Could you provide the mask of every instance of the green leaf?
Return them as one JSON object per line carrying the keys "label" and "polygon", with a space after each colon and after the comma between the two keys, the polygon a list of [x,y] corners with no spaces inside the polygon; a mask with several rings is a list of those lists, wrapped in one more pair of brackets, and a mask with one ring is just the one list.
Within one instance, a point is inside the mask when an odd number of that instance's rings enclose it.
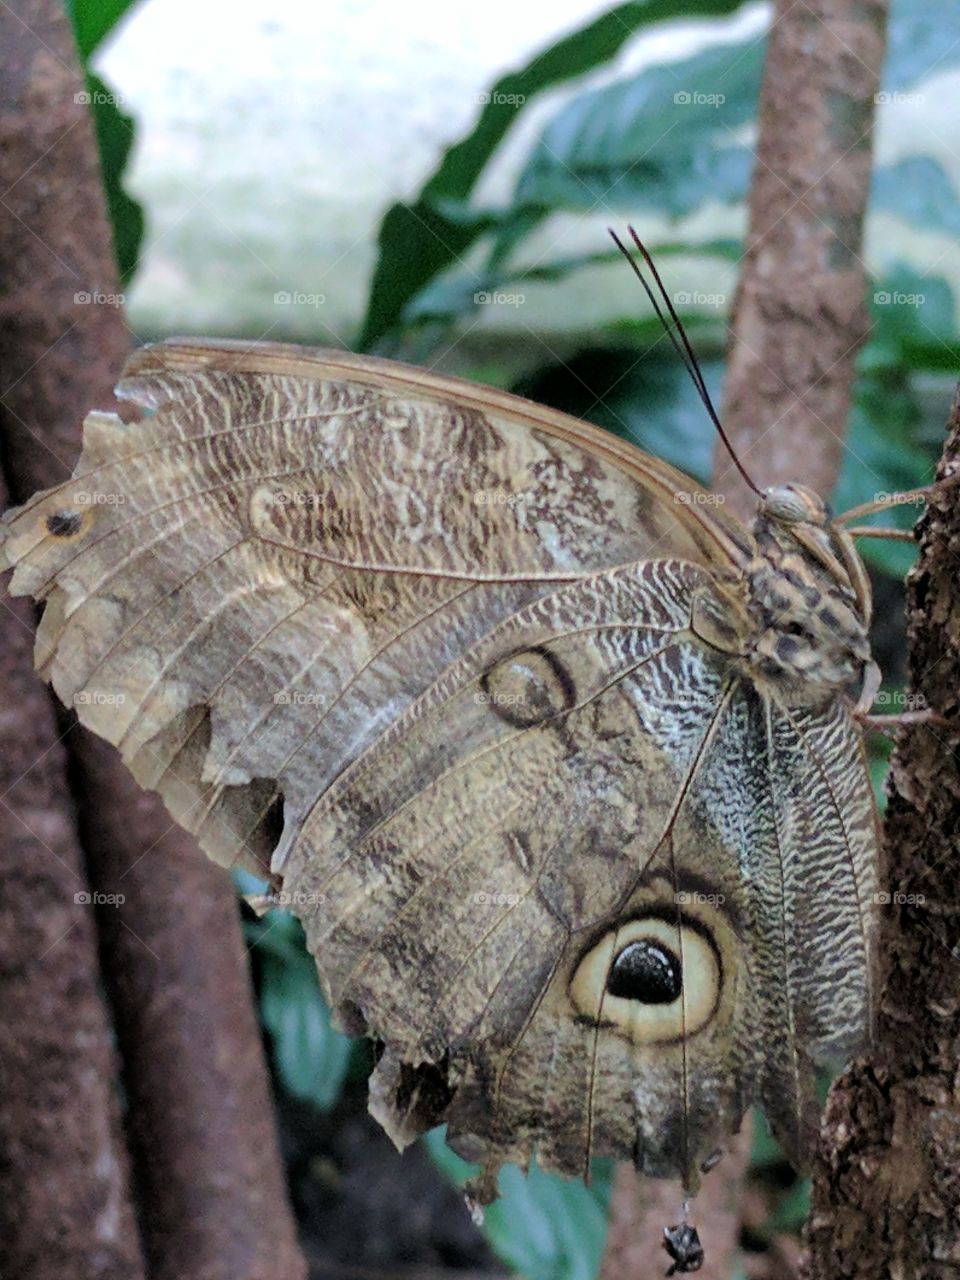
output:
{"label": "green leaf", "polygon": [[[833,497],[834,508],[837,512],[926,484],[930,477],[926,457],[914,444],[913,437],[919,418],[919,412],[904,371],[892,369],[859,376],[855,389],[840,475]],[[902,578],[914,562],[916,551],[912,544],[882,539],[862,539],[857,547],[866,561],[890,575]],[[862,522],[904,529],[911,528],[919,513],[918,506],[892,506]]]}
{"label": "green leaf", "polygon": [[887,91],[901,91],[936,73],[941,73],[960,61],[960,7],[951,0],[895,0],[891,6],[888,24],[888,52],[882,78],[883,88]]}
{"label": "green leaf", "polygon": [[619,209],[650,208],[680,218],[709,200],[733,202],[744,198],[753,162],[752,153],[732,136],[732,132],[755,117],[763,64],[763,42],[752,40],[732,45],[715,46],[673,64],[648,68],[631,78],[577,96],[556,115],[534,147],[517,184],[515,203],[553,209],[592,208],[598,204]]}
{"label": "green leaf", "polygon": [[672,18],[719,17],[736,11],[741,0],[628,0],[540,53],[522,69],[506,74],[494,86],[471,134],[447,150],[440,163],[415,200],[393,205],[384,217],[379,237],[379,253],[359,345],[365,351],[381,340],[399,321],[405,304],[443,268],[461,257],[486,228],[482,214],[473,222],[454,219],[444,201],[466,202],[483,170],[518,115],[536,95],[609,61],[638,29]]}
{"label": "green leaf", "polygon": [[[488,265],[467,275],[447,271],[430,282],[403,307],[402,322],[408,330],[433,322],[448,327],[478,306],[483,293],[523,292],[525,285],[559,281],[584,268],[623,262],[618,250],[579,254],[522,267]],[[732,262],[737,262],[743,253],[740,240],[725,238],[700,242],[668,241],[649,246],[658,262],[669,256],[719,257]],[[662,337],[662,329],[657,322],[652,328],[651,345]]]}
{"label": "green leaf", "polygon": [[811,1179],[803,1178],[796,1183],[780,1201],[768,1225],[769,1230],[773,1233],[793,1232],[798,1233],[808,1218],[810,1209]]}
{"label": "green leaf", "polygon": [[132,118],[120,109],[117,97],[97,75],[87,72],[86,83],[98,145],[108,213],[113,233],[114,245],[121,282],[127,285],[136,268],[144,232],[144,215],[141,205],[127,194],[122,185],[122,180],[133,143],[135,126]]}
{"label": "green leaf", "polygon": [[396,203],[388,210],[382,221],[378,238],[379,255],[373,278],[364,329],[359,340],[359,349],[366,350],[384,337],[400,318],[406,303],[422,289],[424,285],[452,262],[459,262],[479,235],[491,225],[490,216],[481,215],[471,222],[444,212],[429,201],[421,199],[413,204]]}
{"label": "green leaf", "polygon": [[921,273],[904,263],[896,262],[891,265],[881,281],[874,285],[870,298],[872,322],[870,356],[880,355],[882,362],[899,365],[909,364],[908,353],[912,346],[933,342],[943,343],[947,349],[956,342],[954,317],[955,313],[953,293],[947,281],[943,278]]}
{"label": "green leaf", "polygon": [[782,1163],[786,1158],[782,1148],[770,1129],[769,1124],[763,1111],[758,1107],[753,1110],[753,1121],[750,1162],[752,1167],[761,1168]]}
{"label": "green leaf", "polygon": [[912,155],[894,164],[876,169],[872,176],[871,209],[892,213],[916,229],[940,231],[960,237],[960,202],[950,177],[939,161],[929,155]]}
{"label": "green leaf", "polygon": [[887,804],[886,782],[889,771],[889,764],[893,749],[893,742],[883,734],[875,733],[868,736],[867,748],[868,752],[868,767],[878,809],[881,814],[885,812]]}
{"label": "green leaf", "polygon": [[[631,341],[590,349],[553,366],[548,366],[513,388],[520,394],[585,419],[627,439],[704,483],[709,479],[716,439],[714,429],[686,370],[670,349],[664,352],[659,321],[621,326]],[[714,399],[720,396],[723,361],[709,357],[700,361],[707,385]],[[682,317],[689,334],[695,335],[699,326],[696,317]]]}
{"label": "green leaf", "polygon": [[98,46],[137,0],[65,0],[67,12],[72,24],[79,52],[83,60],[87,61]]}
{"label": "green leaf", "polygon": [[[314,961],[304,947],[302,927],[287,911],[273,910],[259,922],[246,924],[245,934],[257,950],[260,967],[260,1015],[270,1035],[273,1061],[282,1083],[292,1095],[325,1111],[337,1102],[357,1044],[332,1026],[329,1011],[320,991]],[[259,893],[264,888],[252,877],[234,879],[243,893]]]}
{"label": "green leaf", "polygon": [[[497,1181],[500,1198],[484,1210],[483,1231],[494,1250],[516,1273],[532,1280],[595,1280],[605,1244],[612,1179],[612,1161],[594,1161],[589,1188],[581,1181],[561,1178],[532,1165],[527,1175],[514,1166],[504,1166]],[[461,1159],[446,1145],[444,1128],[433,1130],[424,1140],[434,1161],[455,1185],[462,1187],[470,1177],[476,1176],[479,1170]]]}

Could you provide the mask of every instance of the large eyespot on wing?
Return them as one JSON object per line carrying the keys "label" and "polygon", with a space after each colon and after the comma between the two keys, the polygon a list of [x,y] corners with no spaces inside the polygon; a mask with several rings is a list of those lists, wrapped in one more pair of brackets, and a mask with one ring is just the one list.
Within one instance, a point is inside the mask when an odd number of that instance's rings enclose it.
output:
{"label": "large eyespot on wing", "polygon": [[481,677],[481,696],[502,719],[517,727],[529,727],[559,715],[573,706],[576,698],[575,686],[568,671],[549,649],[541,647],[527,647],[498,660]]}
{"label": "large eyespot on wing", "polygon": [[724,977],[721,956],[712,932],[697,920],[663,908],[657,913],[633,919],[606,933],[579,962],[570,985],[570,999],[581,1018],[602,1019],[602,1025],[640,1045],[672,1043],[697,1034],[713,1019],[719,1007]]}

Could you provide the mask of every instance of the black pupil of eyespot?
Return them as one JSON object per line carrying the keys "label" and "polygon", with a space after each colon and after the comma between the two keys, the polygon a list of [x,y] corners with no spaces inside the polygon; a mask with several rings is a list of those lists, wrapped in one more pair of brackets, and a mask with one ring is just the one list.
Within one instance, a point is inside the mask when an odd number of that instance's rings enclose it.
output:
{"label": "black pupil of eyespot", "polygon": [[658,941],[647,939],[641,939],[630,943],[618,954],[609,971],[606,988],[610,995],[639,1001],[646,1004],[669,1004],[679,996],[682,986],[682,968],[680,958]]}
{"label": "black pupil of eyespot", "polygon": [[59,511],[47,516],[47,527],[49,532],[55,536],[70,536],[78,531],[82,522],[82,517],[79,513],[70,511]]}

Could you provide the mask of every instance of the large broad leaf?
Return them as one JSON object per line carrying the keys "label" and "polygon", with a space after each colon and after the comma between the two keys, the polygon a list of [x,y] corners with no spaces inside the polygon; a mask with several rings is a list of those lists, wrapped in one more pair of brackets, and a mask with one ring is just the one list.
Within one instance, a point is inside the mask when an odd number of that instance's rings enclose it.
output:
{"label": "large broad leaf", "polygon": [[66,0],[66,6],[85,74],[85,97],[90,109],[96,133],[108,215],[111,225],[119,276],[122,284],[129,283],[137,266],[145,225],[143,209],[124,189],[122,182],[132,147],[134,132],[134,119],[123,111],[120,96],[89,68],[90,58],[104,39],[133,5],[136,0]]}
{"label": "large broad leaf", "polygon": [[[647,69],[631,78],[579,95],[566,104],[546,127],[534,147],[517,184],[513,208],[500,218],[493,261],[503,261],[548,212],[602,207],[616,211],[653,210],[675,218],[693,212],[708,201],[735,203],[745,198],[754,156],[738,135],[755,118],[766,40],[752,38],[735,44],[709,47],[687,59]],[[944,0],[930,8],[902,0],[895,6],[881,102],[930,74],[960,60],[960,9]],[[945,171],[932,157],[916,157],[880,171],[875,179],[874,202],[915,224],[956,234],[958,205]],[[917,47],[926,50],[925,59],[916,57]]]}
{"label": "large broad leaf", "polygon": [[72,23],[79,52],[83,60],[88,60],[99,45],[137,0],[66,0],[66,8]]}
{"label": "large broad leaf", "polygon": [[960,7],[952,0],[892,0],[888,22],[888,50],[882,78],[884,92],[898,92],[912,87],[930,76],[944,71],[960,62]]}
{"label": "large broad leaf", "polygon": [[[493,1249],[517,1274],[532,1280],[595,1280],[605,1243],[612,1176],[612,1162],[601,1160],[593,1162],[590,1187],[579,1181],[548,1174],[533,1164],[526,1175],[513,1165],[502,1168],[498,1183],[500,1198],[484,1210],[483,1230]],[[445,1143],[443,1128],[426,1134],[425,1142],[435,1162],[458,1187],[479,1171],[457,1156]]]}
{"label": "large broad leaf", "polygon": [[328,1009],[320,993],[314,962],[305,951],[291,949],[285,956],[267,947],[261,957],[260,1009],[262,1020],[271,1037],[274,1062],[284,1086],[295,1096],[325,1110],[338,1100],[350,1063],[354,1043],[332,1026]]}
{"label": "large broad leaf", "polygon": [[[358,1044],[332,1027],[328,1008],[320,992],[315,963],[306,950],[302,926],[288,911],[275,909],[258,921],[245,923],[246,938],[255,950],[259,966],[260,1017],[270,1036],[273,1062],[281,1082],[292,1095],[325,1110],[336,1104]],[[239,893],[260,897],[267,886],[240,868],[232,874]]]}
{"label": "large broad leaf", "polygon": [[731,202],[746,195],[753,155],[735,139],[734,130],[754,118],[763,66],[764,42],[755,40],[742,45],[713,47],[677,63],[653,67],[634,77],[576,97],[559,112],[538,140],[518,181],[515,198],[518,206],[534,205],[543,208],[634,210],[651,208],[679,218],[710,199]]}
{"label": "large broad leaf", "polygon": [[144,212],[140,204],[128,195],[122,183],[133,142],[135,128],[133,118],[121,109],[118,98],[97,75],[87,72],[87,92],[93,118],[98,145],[108,213],[113,233],[114,246],[121,283],[127,284],[135,273],[145,226]]}
{"label": "large broad leaf", "polygon": [[[739,43],[709,48],[685,60],[644,70],[636,76],[574,98],[551,121],[536,144],[519,181],[515,196],[516,211],[591,208],[598,204],[617,209],[655,209],[674,217],[692,212],[708,200],[734,202],[744,198],[754,155],[731,132],[755,117],[766,40],[753,38]],[[960,61],[960,7],[944,3],[928,6],[902,1],[895,5],[881,103],[930,73]],[[948,177],[936,160],[919,156],[879,172],[873,198],[916,224],[956,233],[960,217]]]}
{"label": "large broad leaf", "polygon": [[368,350],[399,322],[405,304],[442,268],[461,257],[487,227],[482,217],[472,220],[461,211],[485,166],[518,115],[536,95],[609,61],[638,29],[669,19],[724,16],[736,11],[741,0],[629,0],[545,50],[519,71],[509,73],[495,84],[472,132],[449,149],[415,201],[394,204],[384,217],[379,234],[379,252],[359,346]]}
{"label": "large broad leaf", "polygon": [[[524,267],[489,264],[478,271],[471,270],[467,273],[447,271],[428,284],[405,306],[402,317],[404,325],[411,329],[431,321],[449,326],[469,312],[502,295],[505,305],[518,298],[525,300],[524,289],[529,285],[559,281],[584,268],[611,264],[624,265],[620,251],[612,249],[604,252],[576,254]],[[742,253],[741,241],[729,238],[692,243],[688,241],[662,241],[650,246],[658,263],[671,256],[706,258],[715,257],[738,263]],[[638,306],[650,310],[638,289]],[[653,325],[654,337],[663,337],[660,325]]]}
{"label": "large broad leaf", "polygon": [[917,230],[934,230],[960,237],[960,200],[949,176],[939,161],[928,155],[908,156],[894,164],[877,169],[873,175],[870,202],[871,209],[892,213]]}
{"label": "large broad leaf", "polygon": [[[686,370],[658,330],[657,321],[646,325],[624,326],[624,337],[631,340],[585,351],[559,364],[546,366],[514,388],[519,393],[606,428],[691,475],[696,481],[708,481],[717,435]],[[720,359],[708,359],[700,362],[711,396],[719,399],[723,366]],[[687,316],[686,327],[694,334],[698,323]]]}

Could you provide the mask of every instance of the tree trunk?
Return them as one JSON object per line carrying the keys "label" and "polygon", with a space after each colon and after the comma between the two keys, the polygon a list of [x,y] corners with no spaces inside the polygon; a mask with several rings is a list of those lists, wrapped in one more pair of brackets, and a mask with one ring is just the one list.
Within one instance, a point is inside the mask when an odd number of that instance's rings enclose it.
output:
{"label": "tree trunk", "polygon": [[[946,1280],[960,1274],[960,838],[960,755],[957,732],[915,725],[901,730],[888,785],[890,800],[885,822],[886,893],[880,950],[886,969],[874,1050],[837,1080],[831,1094],[815,1181],[809,1230],[810,1276],[818,1280],[870,1280],[889,1275],[902,1280]],[[921,559],[907,580],[911,707],[928,706],[955,720],[960,702],[960,487],[954,484],[936,491],[919,526]],[[954,403],[947,444],[938,473],[940,480],[960,476],[960,397]]]}
{"label": "tree trunk", "polygon": [[[857,351],[867,333],[866,275],[861,253],[863,223],[870,184],[874,106],[883,58],[886,8],[885,0],[776,0],[760,102],[758,145],[749,203],[749,228],[735,304],[726,385],[725,425],[738,456],[759,487],[797,479],[827,496],[839,475]],[[739,516],[751,516],[757,501],[735,473],[727,454],[717,451],[716,480]]]}
{"label": "tree trunk", "polygon": [[[760,100],[758,144],[749,202],[749,229],[733,314],[723,420],[739,457],[759,487],[796,478],[827,494],[837,481],[853,382],[855,353],[866,334],[866,274],[859,256],[870,177],[873,109],[884,49],[884,0],[816,0],[812,3],[776,0]],[[602,1278],[649,1278],[666,1259],[660,1248],[663,1227],[676,1221],[680,1190],[665,1183],[641,1188],[626,1166],[618,1171]],[[723,1280],[731,1274],[740,1225],[739,1201],[750,1153],[747,1131],[705,1181],[692,1211],[707,1255],[701,1276]],[[752,517],[757,500],[737,475],[727,451],[719,444],[714,459],[714,487],[743,518]]]}
{"label": "tree trunk", "polygon": [[[5,1273],[19,1280],[139,1280],[143,1273],[118,1118],[119,1088],[101,982],[111,1000],[136,1186],[136,1209],[152,1280],[297,1280],[306,1273],[286,1199],[269,1089],[230,878],[207,862],[154,796],[141,792],[115,752],[72,724],[65,736],[75,794],[72,802],[48,691],[32,673],[27,630],[31,616],[19,600],[5,608],[6,807],[17,816],[4,869],[4,941],[0,956],[0,992],[4,1000],[0,1050],[6,1078],[0,1106],[0,1189]],[[20,0],[2,8],[2,139],[8,179],[0,235],[0,269],[9,288],[0,318],[4,350],[3,463],[13,501],[68,476],[79,450],[81,419],[91,407],[107,408],[130,341],[121,309],[81,299],[119,293],[94,139],[64,9],[59,0]],[[73,894],[89,890],[102,900],[96,911]]]}

